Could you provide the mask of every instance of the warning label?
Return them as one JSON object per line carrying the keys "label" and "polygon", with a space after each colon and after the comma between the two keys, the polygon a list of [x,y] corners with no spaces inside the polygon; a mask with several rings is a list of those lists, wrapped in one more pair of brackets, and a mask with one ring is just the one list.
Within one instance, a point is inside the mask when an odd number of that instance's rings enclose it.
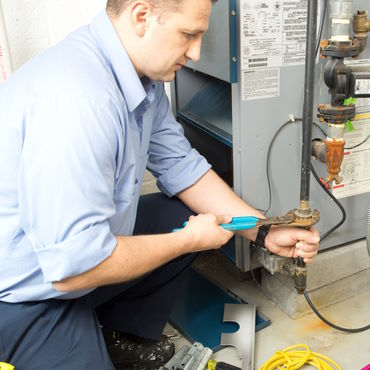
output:
{"label": "warning label", "polygon": [[254,70],[248,70],[242,71],[242,100],[250,100],[271,97],[279,97],[280,75],[280,68],[270,68],[272,69]]}
{"label": "warning label", "polygon": [[[241,58],[242,80],[242,100],[249,100],[274,97],[279,96],[280,84],[278,67],[305,64],[307,9],[307,0],[242,0],[240,9]],[[254,79],[258,77],[258,84]]]}
{"label": "warning label", "polygon": [[307,18],[307,0],[285,0],[281,1],[271,0],[257,1],[243,0],[241,6],[241,54],[242,69],[249,69],[278,67],[288,65],[304,64],[305,60],[306,26]]}

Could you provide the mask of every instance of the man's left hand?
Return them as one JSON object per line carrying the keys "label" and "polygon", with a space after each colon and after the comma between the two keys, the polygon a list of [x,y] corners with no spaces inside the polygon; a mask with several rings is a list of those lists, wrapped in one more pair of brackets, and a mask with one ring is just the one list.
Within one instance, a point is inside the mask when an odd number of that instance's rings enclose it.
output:
{"label": "man's left hand", "polygon": [[313,226],[308,230],[297,228],[282,226],[272,226],[265,240],[265,245],[268,250],[273,253],[285,257],[294,257],[292,258],[302,257],[305,263],[309,264],[312,263],[314,257],[317,255],[320,238],[318,231]]}

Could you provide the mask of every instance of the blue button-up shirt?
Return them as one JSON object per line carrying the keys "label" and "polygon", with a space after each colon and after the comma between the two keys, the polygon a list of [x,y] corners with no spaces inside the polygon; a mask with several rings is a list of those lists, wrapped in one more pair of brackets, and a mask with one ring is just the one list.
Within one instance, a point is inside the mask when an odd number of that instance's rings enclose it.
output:
{"label": "blue button-up shirt", "polygon": [[89,270],[110,256],[116,245],[115,235],[132,235],[143,177],[146,167],[153,173],[162,192],[172,196],[195,183],[210,167],[206,160],[193,149],[185,138],[181,127],[174,119],[162,84],[145,78],[139,78],[107,15],[104,11],[90,25],[77,30],[60,43],[24,65],[0,86],[0,300],[10,302],[77,297],[89,292],[62,293],[55,290],[51,283]]}

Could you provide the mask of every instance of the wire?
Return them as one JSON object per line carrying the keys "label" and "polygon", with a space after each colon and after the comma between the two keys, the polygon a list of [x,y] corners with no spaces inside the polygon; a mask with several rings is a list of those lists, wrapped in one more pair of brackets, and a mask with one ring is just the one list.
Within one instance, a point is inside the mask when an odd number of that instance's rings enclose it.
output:
{"label": "wire", "polygon": [[318,317],[325,323],[335,329],[349,333],[359,333],[370,329],[370,325],[365,326],[363,327],[357,328],[351,329],[353,328],[347,328],[341,327],[330,322],[320,314],[310,299],[306,291],[303,292],[303,293],[307,301],[311,308]]}
{"label": "wire", "polygon": [[[329,197],[333,200],[340,210],[342,214],[342,219],[339,223],[322,235],[320,236],[320,240],[321,242],[329,235],[337,229],[345,222],[346,218],[346,212],[344,208],[334,195],[324,186],[320,178],[314,168],[311,161],[311,172],[317,182]],[[325,131],[317,124],[318,123],[313,122],[313,125],[317,127],[322,132],[325,137],[326,135]]]}
{"label": "wire", "polygon": [[327,137],[327,134],[322,127],[318,124],[314,122],[313,121],[313,125],[318,128],[325,137]]}
{"label": "wire", "polygon": [[314,177],[318,183],[321,187],[326,193],[335,203],[338,206],[342,213],[342,217],[341,221],[325,233],[319,237],[321,242],[329,235],[337,229],[345,222],[346,218],[346,212],[344,208],[338,200],[322,183],[319,177],[312,164],[311,162],[311,171]]}
{"label": "wire", "polygon": [[[346,218],[346,212],[344,208],[338,200],[322,183],[311,162],[311,171],[315,179],[321,187],[326,193],[335,203],[340,209],[342,213],[342,217],[341,221],[325,233],[319,237],[321,242],[329,235],[341,226],[345,222]],[[357,333],[365,331],[370,329],[370,325],[358,328],[347,328],[341,327],[329,321],[321,315],[312,302],[309,297],[307,291],[304,291],[303,293],[306,300],[309,305],[315,314],[325,323],[331,327],[338,330],[349,333]],[[318,126],[315,122],[314,125]]]}
{"label": "wire", "polygon": [[[307,345],[303,344],[297,344],[280,351],[276,351],[272,357],[260,367],[260,370],[290,369],[298,369],[307,364],[315,367],[320,370],[331,370],[336,369],[341,370],[340,366],[337,363],[326,356],[315,352],[312,352]],[[334,364],[334,367],[330,366]]]}
{"label": "wire", "polygon": [[363,141],[351,147],[344,147],[344,149],[348,150],[356,148],[362,145],[370,138],[370,133]]}
{"label": "wire", "polygon": [[282,130],[289,124],[297,122],[301,122],[303,120],[300,118],[296,118],[293,120],[289,120],[284,123],[275,133],[270,143],[267,155],[266,166],[266,174],[268,186],[268,198],[269,200],[267,209],[263,210],[261,210],[265,215],[268,213],[271,208],[272,202],[272,194],[270,177],[269,172],[269,167],[271,150],[274,143],[277,137]]}
{"label": "wire", "polygon": [[[338,200],[323,184],[320,179],[311,162],[311,171],[315,179],[328,196],[333,200],[340,210],[342,214],[342,218],[336,225],[320,236],[320,240],[321,242],[329,235],[341,226],[345,222],[346,218],[346,212],[344,208]],[[275,133],[270,143],[267,155],[266,169],[266,173],[268,185],[269,195],[269,201],[268,208],[264,212],[265,214],[270,210],[272,201],[272,195],[270,178],[269,169],[269,165],[271,149],[276,139],[279,134],[288,124],[303,120],[300,118],[296,118],[295,121],[291,120],[285,122]],[[332,323],[323,317],[319,312],[310,299],[307,292],[303,291],[304,295],[307,302],[315,314],[324,322],[328,325],[338,330],[350,333],[356,333],[368,330],[370,327],[370,325],[359,328],[350,329],[348,328],[344,328]],[[263,291],[262,287],[255,277],[254,270],[253,266],[251,266],[251,274],[253,279],[260,289]],[[324,136],[326,136],[325,132],[317,123],[313,122],[313,125],[320,129]]]}
{"label": "wire", "polygon": [[[364,144],[370,137],[370,133],[364,140],[357,144],[353,146],[349,147],[344,147],[344,149],[349,150],[356,148]],[[313,121],[313,125],[318,128],[325,137],[327,136],[327,134],[320,125],[314,122]]]}

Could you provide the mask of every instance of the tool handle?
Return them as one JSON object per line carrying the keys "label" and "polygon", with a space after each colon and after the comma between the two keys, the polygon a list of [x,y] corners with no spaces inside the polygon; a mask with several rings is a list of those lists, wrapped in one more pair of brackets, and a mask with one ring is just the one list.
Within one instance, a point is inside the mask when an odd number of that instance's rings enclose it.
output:
{"label": "tool handle", "polygon": [[230,364],[228,364],[224,362],[217,362],[216,368],[214,369],[219,370],[243,370],[239,367],[237,367]]}
{"label": "tool handle", "polygon": [[210,360],[209,360],[207,368],[209,370],[243,370],[240,368],[224,362],[216,362],[216,361],[212,359]]}
{"label": "tool handle", "polygon": [[[251,216],[245,216],[241,217],[233,217],[231,223],[224,224],[220,224],[221,227],[227,230],[231,231],[244,230],[252,228],[256,226],[259,220],[257,217]],[[177,228],[172,230],[175,232],[181,230],[181,228]],[[187,220],[183,225],[184,227],[188,224]]]}

